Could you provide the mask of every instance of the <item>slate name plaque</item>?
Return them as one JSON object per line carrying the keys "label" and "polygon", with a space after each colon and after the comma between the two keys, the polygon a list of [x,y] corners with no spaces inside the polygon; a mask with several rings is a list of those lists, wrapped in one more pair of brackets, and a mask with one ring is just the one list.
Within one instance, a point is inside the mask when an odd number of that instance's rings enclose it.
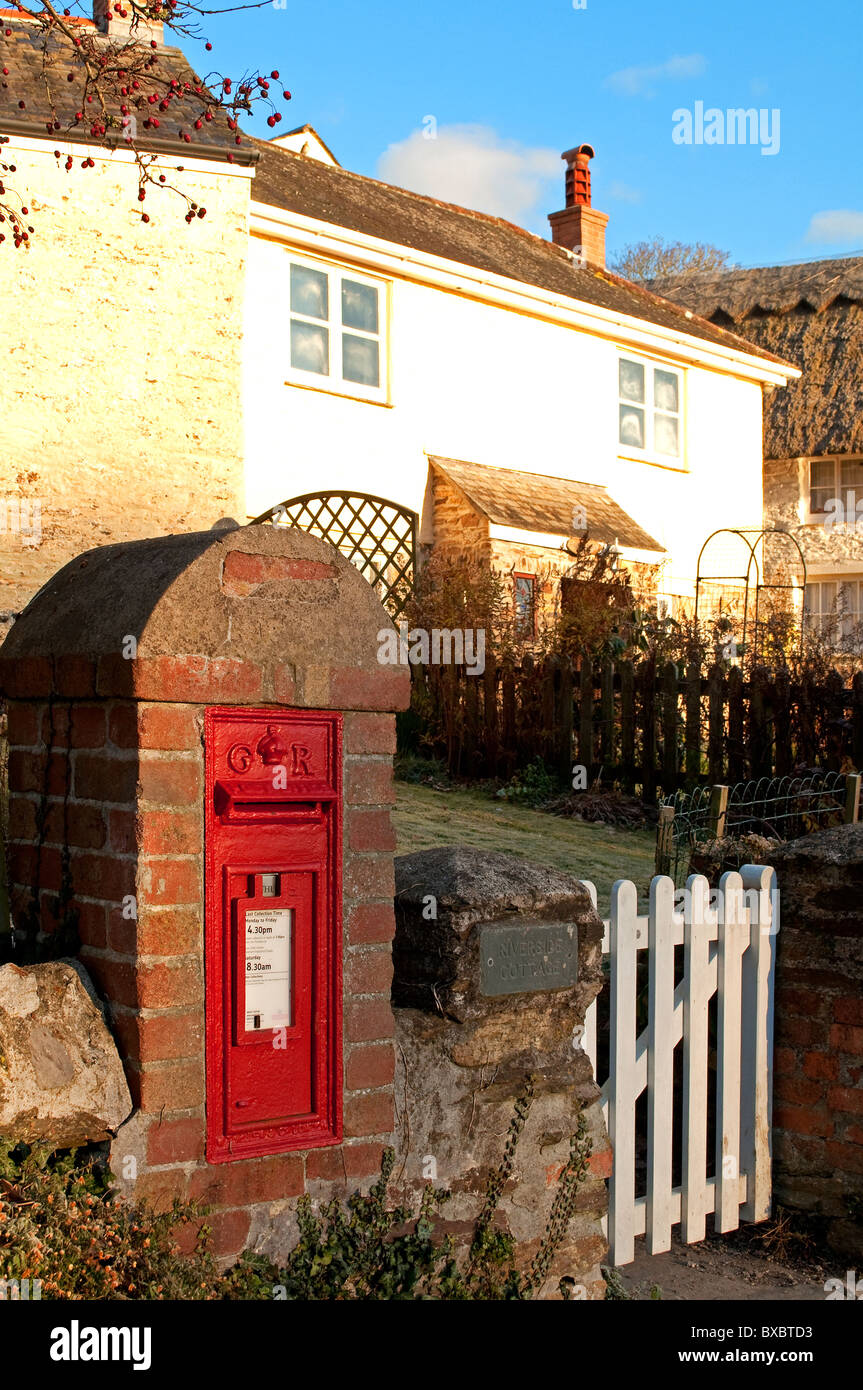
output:
{"label": "slate name plaque", "polygon": [[480,929],[480,990],[485,997],[526,992],[551,991],[572,986],[577,980],[578,943],[577,926],[573,923],[557,923],[549,925],[486,925]]}

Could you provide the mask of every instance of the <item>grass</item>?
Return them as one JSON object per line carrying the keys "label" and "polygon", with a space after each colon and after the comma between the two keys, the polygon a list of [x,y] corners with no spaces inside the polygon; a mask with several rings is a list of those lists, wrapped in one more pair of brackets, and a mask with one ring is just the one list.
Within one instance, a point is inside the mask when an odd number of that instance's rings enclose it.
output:
{"label": "grass", "polygon": [[446,845],[465,845],[491,850],[511,852],[596,883],[600,913],[607,916],[611,884],[618,878],[632,879],[642,896],[646,894],[653,873],[655,838],[654,830],[628,830],[570,820],[493,799],[481,792],[466,790],[438,791],[426,786],[396,782],[397,800],[393,818],[397,837],[397,854]]}

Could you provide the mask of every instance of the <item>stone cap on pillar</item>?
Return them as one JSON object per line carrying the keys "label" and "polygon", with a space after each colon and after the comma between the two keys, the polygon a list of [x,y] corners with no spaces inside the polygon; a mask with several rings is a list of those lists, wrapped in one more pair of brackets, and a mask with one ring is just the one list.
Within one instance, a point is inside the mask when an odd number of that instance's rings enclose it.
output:
{"label": "stone cap on pillar", "polygon": [[[394,977],[392,995],[394,1004],[447,1017],[458,1023],[474,1023],[493,1014],[524,1012],[542,998],[544,1008],[581,1017],[601,986],[601,947],[603,928],[584,885],[573,876],[510,854],[467,847],[441,847],[395,858],[396,933],[393,945]],[[489,980],[481,958],[482,927],[525,929],[521,939],[545,940],[553,930],[573,928],[572,940],[577,943],[577,970],[552,980],[539,978],[510,993],[500,993]],[[520,941],[511,948],[520,951]]]}
{"label": "stone cap on pillar", "polygon": [[114,698],[225,705],[276,705],[324,709],[394,711],[407,707],[410,696],[409,668],[379,663],[380,633],[394,626],[370,585],[337,549],[300,529],[252,524],[238,529],[173,535],[91,549],[67,564],[33,597],[0,648],[0,693],[11,698]]}

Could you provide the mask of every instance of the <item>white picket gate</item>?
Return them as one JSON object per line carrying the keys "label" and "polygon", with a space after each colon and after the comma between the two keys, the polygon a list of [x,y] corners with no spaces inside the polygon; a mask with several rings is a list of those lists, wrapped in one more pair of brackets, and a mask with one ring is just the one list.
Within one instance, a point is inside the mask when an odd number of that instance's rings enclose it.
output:
{"label": "white picket gate", "polygon": [[[742,1219],[756,1222],[769,1216],[771,1192],[770,1136],[775,936],[779,923],[774,870],[750,865],[722,877],[718,899],[712,907],[706,878],[690,876],[684,911],[676,911],[674,881],[665,876],[652,879],[648,916],[638,916],[636,886],[622,879],[612,887],[610,919],[604,924],[603,953],[609,957],[609,1074],[602,1087],[603,1109],[613,1148],[608,1224],[609,1254],[613,1266],[633,1261],[635,1236],[645,1234],[649,1254],[670,1249],[672,1227],[679,1224],[686,1244],[705,1238],[707,1214],[714,1214],[716,1231],[734,1230]],[[717,994],[715,1176],[708,1177],[708,1009],[712,995]],[[673,1054],[682,1043],[681,1184],[673,1187]],[[647,1156],[646,1195],[636,1196],[636,1101],[647,1090]],[[636,985],[638,953],[648,952],[648,1011],[646,1027],[638,1034]],[[584,1046],[597,1070],[596,1002],[586,1017]],[[683,974],[675,985],[675,950],[683,947]],[[595,904],[595,886],[586,882]]]}

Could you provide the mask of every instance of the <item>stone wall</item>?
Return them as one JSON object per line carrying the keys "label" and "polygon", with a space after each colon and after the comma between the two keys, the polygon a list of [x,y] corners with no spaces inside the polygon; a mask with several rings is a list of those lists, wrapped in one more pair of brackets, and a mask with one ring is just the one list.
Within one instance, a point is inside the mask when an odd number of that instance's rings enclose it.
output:
{"label": "stone wall", "polygon": [[[800,503],[808,510],[809,488],[809,459],[796,458],[780,460],[764,460],[764,524],[791,531],[800,544],[807,566],[816,566],[822,574],[832,569],[863,572],[863,530],[834,528],[827,530],[820,524],[800,524]],[[769,573],[776,564],[784,564],[796,572],[796,550],[787,542],[768,545],[765,558]]]}
{"label": "stone wall", "polygon": [[[417,1193],[429,1179],[452,1192],[442,1223],[458,1242],[469,1241],[491,1175],[502,1163],[508,1126],[530,1077],[534,1096],[516,1151],[512,1177],[503,1190],[498,1213],[499,1224],[516,1239],[521,1267],[530,1263],[539,1250],[579,1117],[583,1112],[592,1146],[589,1175],[580,1189],[573,1217],[544,1282],[543,1296],[554,1297],[563,1277],[576,1298],[604,1298],[605,1286],[599,1266],[607,1251],[601,1223],[608,1202],[604,1180],[611,1172],[611,1152],[590,1063],[580,1044],[586,1010],[601,988],[601,924],[582,885],[569,876],[506,854],[462,848],[441,848],[396,859],[396,927],[393,988],[397,1049],[396,1096],[401,1180]],[[505,970],[520,973],[517,993],[484,993],[483,961],[491,947],[482,930],[492,925],[517,934],[507,938]],[[577,937],[577,973],[573,981],[560,961]]]}
{"label": "stone wall", "polygon": [[[10,256],[3,322],[5,361],[0,387],[4,447],[0,467],[0,640],[7,625],[2,614],[20,611],[37,589],[70,558],[97,544],[207,527],[228,514],[245,520],[241,407],[242,305],[246,255],[250,171],[192,160],[176,180],[189,197],[208,209],[206,218],[184,223],[185,203],[173,193],[152,191],[148,200],[149,224],[141,223],[134,167],[125,156],[94,155],[95,168],[68,171],[43,142],[11,142],[3,155],[16,165],[15,185],[27,195],[37,229],[27,250]],[[41,505],[41,539],[19,529],[21,500]]]}

